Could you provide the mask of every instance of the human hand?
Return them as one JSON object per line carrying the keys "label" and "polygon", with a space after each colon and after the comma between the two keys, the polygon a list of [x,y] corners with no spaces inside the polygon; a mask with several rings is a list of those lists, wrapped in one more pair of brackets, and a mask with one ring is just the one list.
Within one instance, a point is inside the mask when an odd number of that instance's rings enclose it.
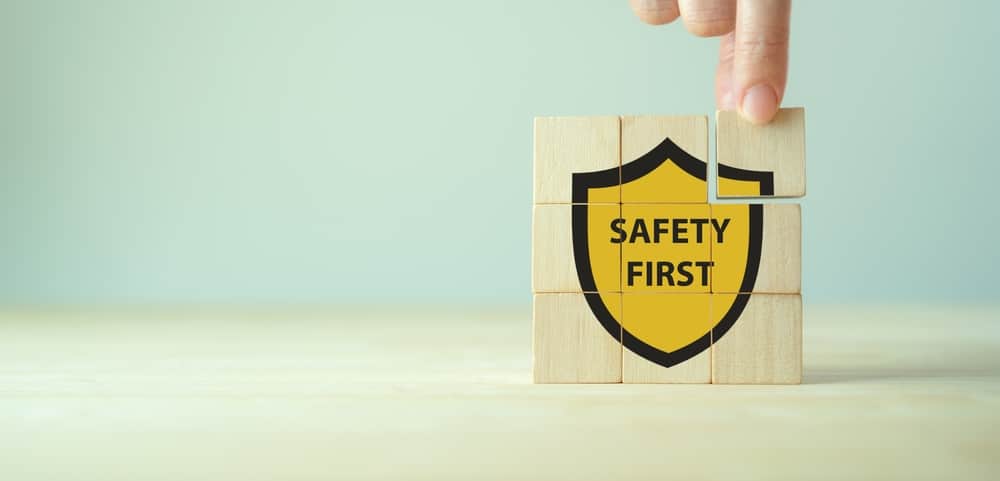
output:
{"label": "human hand", "polygon": [[694,35],[705,37],[722,36],[716,79],[716,99],[720,110],[739,110],[744,117],[757,124],[767,123],[775,116],[783,97],[787,76],[790,0],[629,0],[631,7],[642,20],[653,25],[669,24],[680,15],[686,28]]}

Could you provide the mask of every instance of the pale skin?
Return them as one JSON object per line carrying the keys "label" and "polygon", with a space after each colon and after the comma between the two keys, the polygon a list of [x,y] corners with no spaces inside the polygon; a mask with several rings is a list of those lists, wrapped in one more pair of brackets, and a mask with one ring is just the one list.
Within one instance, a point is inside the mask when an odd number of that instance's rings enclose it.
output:
{"label": "pale skin", "polygon": [[717,104],[721,110],[737,110],[747,119],[757,124],[769,123],[778,111],[785,90],[787,74],[790,10],[790,0],[628,0],[638,18],[652,25],[668,24],[680,17],[689,32],[700,37],[722,37],[716,79],[715,92]]}

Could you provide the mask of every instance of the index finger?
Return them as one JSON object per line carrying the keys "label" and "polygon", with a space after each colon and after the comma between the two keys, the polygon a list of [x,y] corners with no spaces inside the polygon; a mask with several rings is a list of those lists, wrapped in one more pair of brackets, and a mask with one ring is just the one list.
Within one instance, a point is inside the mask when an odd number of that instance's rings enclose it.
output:
{"label": "index finger", "polygon": [[777,112],[786,86],[790,21],[790,0],[738,0],[733,67],[734,82],[741,113],[749,120],[757,124],[769,122]]}

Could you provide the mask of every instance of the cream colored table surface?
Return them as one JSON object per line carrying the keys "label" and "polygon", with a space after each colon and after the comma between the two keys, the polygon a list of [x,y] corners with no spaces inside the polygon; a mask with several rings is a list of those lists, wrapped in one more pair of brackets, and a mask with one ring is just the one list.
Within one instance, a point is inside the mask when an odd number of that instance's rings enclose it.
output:
{"label": "cream colored table surface", "polygon": [[364,315],[306,313],[167,315],[3,314],[0,318],[0,480],[175,480],[554,479],[577,480],[646,479],[907,479],[1000,479],[1000,309],[824,308],[806,306],[805,382],[802,386],[634,385],[530,385],[530,314]]}

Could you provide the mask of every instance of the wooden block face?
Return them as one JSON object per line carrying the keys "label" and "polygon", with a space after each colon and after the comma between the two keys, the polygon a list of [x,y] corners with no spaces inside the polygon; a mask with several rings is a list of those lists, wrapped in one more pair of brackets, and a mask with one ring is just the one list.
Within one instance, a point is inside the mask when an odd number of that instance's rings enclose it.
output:
{"label": "wooden block face", "polygon": [[[532,292],[620,292],[621,244],[612,242],[610,226],[620,215],[620,205],[593,204],[589,205],[537,205],[533,207],[532,264]],[[585,289],[581,284],[578,268],[577,254],[587,256],[588,278],[593,284]],[[586,242],[574,241],[573,212],[586,219],[583,229],[575,235],[587,237]]]}
{"label": "wooden block face", "polygon": [[[621,345],[616,335],[612,334],[596,319],[583,293],[534,294],[533,323],[533,379],[535,383],[621,383],[622,367]],[[603,302],[614,316],[621,316],[620,294],[603,295]]]}
{"label": "wooden block face", "polygon": [[711,274],[712,292],[723,293],[737,293],[741,292],[798,294],[801,290],[801,212],[799,204],[713,204],[712,209],[712,223],[720,228],[715,231],[711,252],[713,265]]}
{"label": "wooden block face", "polygon": [[[764,125],[755,125],[745,120],[736,111],[717,111],[716,157],[719,164],[719,178],[717,186],[718,197],[756,197],[762,195],[770,195],[782,197],[800,197],[805,195],[805,153],[804,108],[782,108],[771,123]],[[727,180],[727,168],[773,173],[773,192],[760,194],[753,190],[747,191],[748,184],[735,180]]]}
{"label": "wooden block face", "polygon": [[622,180],[621,199],[623,203],[707,203],[708,193],[706,178],[708,151],[708,135],[707,118],[703,116],[624,116],[621,120],[621,142]]}
{"label": "wooden block face", "polygon": [[710,294],[681,294],[625,293],[622,298],[623,332],[623,351],[622,378],[624,383],[709,383],[711,379],[710,335],[712,322],[710,316]]}
{"label": "wooden block face", "polygon": [[[712,382],[722,384],[797,384],[801,382],[802,370],[802,307],[801,296],[797,294],[749,294],[749,301],[738,319],[731,328],[712,343]],[[733,304],[735,297],[748,294],[711,294],[712,310],[727,309]]]}
{"label": "wooden block face", "polygon": [[[564,204],[573,202],[572,174],[599,171],[611,169],[616,170],[620,168],[620,119],[616,116],[597,117],[538,117],[534,123],[534,204]],[[591,198],[582,202],[593,203],[620,203],[620,196],[618,186],[612,188],[591,191]]]}
{"label": "wooden block face", "polygon": [[621,222],[611,225],[614,239],[622,242],[622,292],[697,293],[710,293],[711,246],[713,229],[709,204],[653,204],[647,205],[627,204],[622,206]]}

